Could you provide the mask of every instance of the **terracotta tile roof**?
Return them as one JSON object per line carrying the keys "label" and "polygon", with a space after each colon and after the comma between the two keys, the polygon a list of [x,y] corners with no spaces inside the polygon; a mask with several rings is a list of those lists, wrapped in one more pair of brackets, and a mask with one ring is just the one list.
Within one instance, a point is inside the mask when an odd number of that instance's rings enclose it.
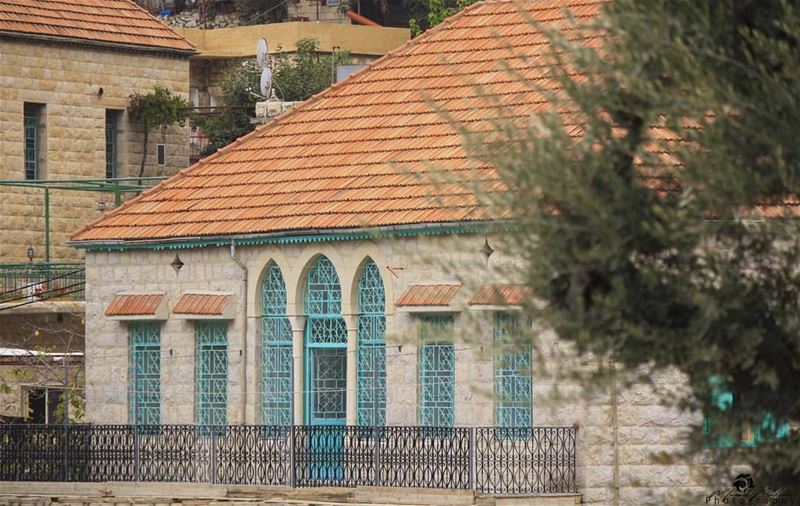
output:
{"label": "terracotta tile roof", "polygon": [[521,305],[530,292],[525,285],[517,284],[501,284],[497,285],[482,285],[467,303],[469,305],[505,305],[516,306]]}
{"label": "terracotta tile roof", "polygon": [[207,294],[187,293],[182,295],[173,309],[172,313],[179,314],[202,315],[223,315],[226,306],[232,301],[233,297],[231,294]]}
{"label": "terracotta tile roof", "polygon": [[130,295],[128,294],[115,296],[112,301],[106,309],[105,316],[146,316],[155,315],[165,295],[160,293],[158,294]]}
{"label": "terracotta tile roof", "polygon": [[0,0],[0,33],[24,34],[30,36],[43,36],[153,48],[184,51],[194,51],[194,47],[183,37],[162,23],[130,0]]}
{"label": "terracotta tile roof", "polygon": [[442,284],[440,285],[413,285],[408,287],[395,303],[396,306],[448,306],[460,289],[462,285],[454,284]]}
{"label": "terracotta tile roof", "polygon": [[[548,107],[545,95],[530,88],[529,83],[519,83],[501,66],[504,59],[530,80],[542,80],[549,68],[544,55],[549,49],[544,36],[525,17],[555,26],[567,24],[565,6],[580,20],[595,15],[602,0],[543,0],[518,2],[509,0],[475,4],[305,103],[84,227],[72,236],[73,241],[144,240],[399,225],[464,222],[494,218],[480,205],[470,183],[475,182],[488,191],[501,191],[504,187],[493,168],[467,158],[458,132],[429,101],[450,112],[457,119],[477,128],[488,128],[498,113],[493,100],[508,107],[506,114],[522,118]],[[586,37],[585,45],[599,44],[599,37]],[[567,33],[573,40],[581,33]],[[527,11],[524,16],[517,10],[520,6]]]}

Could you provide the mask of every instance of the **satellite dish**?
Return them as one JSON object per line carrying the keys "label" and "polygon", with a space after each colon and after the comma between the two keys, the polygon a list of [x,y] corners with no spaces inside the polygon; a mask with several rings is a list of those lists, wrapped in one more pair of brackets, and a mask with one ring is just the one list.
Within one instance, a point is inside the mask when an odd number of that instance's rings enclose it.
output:
{"label": "satellite dish", "polygon": [[260,81],[260,89],[261,93],[265,98],[269,99],[271,89],[272,73],[271,69],[268,67],[264,67],[261,74]]}
{"label": "satellite dish", "polygon": [[267,67],[269,58],[268,49],[268,44],[265,38],[261,37],[257,43],[257,52],[256,57],[259,68],[263,69]]}

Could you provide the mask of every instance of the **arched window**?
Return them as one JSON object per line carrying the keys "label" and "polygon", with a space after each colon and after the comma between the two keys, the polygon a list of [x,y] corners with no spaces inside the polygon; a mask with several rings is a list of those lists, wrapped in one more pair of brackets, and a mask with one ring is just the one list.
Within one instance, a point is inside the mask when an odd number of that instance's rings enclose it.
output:
{"label": "arched window", "polygon": [[371,259],[364,267],[358,285],[358,384],[358,425],[379,426],[385,425],[386,390],[385,341],[386,318],[385,313],[385,296],[383,282],[377,265]]}
{"label": "arched window", "polygon": [[305,304],[306,321],[305,350],[306,423],[314,425],[344,425],[346,420],[346,400],[347,328],[341,314],[341,289],[339,279],[334,266],[326,256],[319,256],[315,262],[306,279]]}
{"label": "arched window", "polygon": [[264,425],[292,425],[292,396],[293,392],[292,377],[292,329],[286,314],[287,300],[284,280],[280,268],[272,262],[268,267],[263,279],[261,290],[261,328],[262,350],[261,358],[262,372],[261,420]]}

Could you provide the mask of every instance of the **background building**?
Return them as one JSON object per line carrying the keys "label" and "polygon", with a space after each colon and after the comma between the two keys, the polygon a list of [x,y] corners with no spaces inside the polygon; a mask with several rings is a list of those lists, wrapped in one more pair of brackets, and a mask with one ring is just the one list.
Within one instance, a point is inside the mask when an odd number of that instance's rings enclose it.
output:
{"label": "background building", "polygon": [[[46,392],[64,390],[62,365],[71,365],[70,384],[81,388],[84,318],[82,253],[65,245],[68,233],[94,219],[115,201],[113,194],[86,191],[87,184],[68,181],[94,179],[99,185],[108,178],[138,176],[142,155],[142,126],[131,122],[127,110],[130,94],[152,92],[156,84],[188,99],[189,83],[189,56],[194,53],[193,45],[129,0],[55,2],[38,0],[0,0],[0,350],[0,416],[25,418],[32,403],[57,397]],[[188,164],[189,127],[172,126],[164,133],[151,131],[144,176],[170,176]]]}

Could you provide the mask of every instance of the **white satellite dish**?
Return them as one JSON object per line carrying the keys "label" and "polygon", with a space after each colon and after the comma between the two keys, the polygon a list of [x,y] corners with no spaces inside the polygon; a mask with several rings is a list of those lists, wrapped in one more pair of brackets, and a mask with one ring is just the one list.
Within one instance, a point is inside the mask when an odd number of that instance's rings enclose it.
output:
{"label": "white satellite dish", "polygon": [[261,37],[257,43],[257,55],[256,53],[257,63],[259,68],[263,69],[268,67],[269,61],[268,44],[265,38]]}
{"label": "white satellite dish", "polygon": [[265,98],[269,99],[271,90],[272,72],[269,67],[264,67],[261,74],[260,81],[260,89],[261,93]]}

